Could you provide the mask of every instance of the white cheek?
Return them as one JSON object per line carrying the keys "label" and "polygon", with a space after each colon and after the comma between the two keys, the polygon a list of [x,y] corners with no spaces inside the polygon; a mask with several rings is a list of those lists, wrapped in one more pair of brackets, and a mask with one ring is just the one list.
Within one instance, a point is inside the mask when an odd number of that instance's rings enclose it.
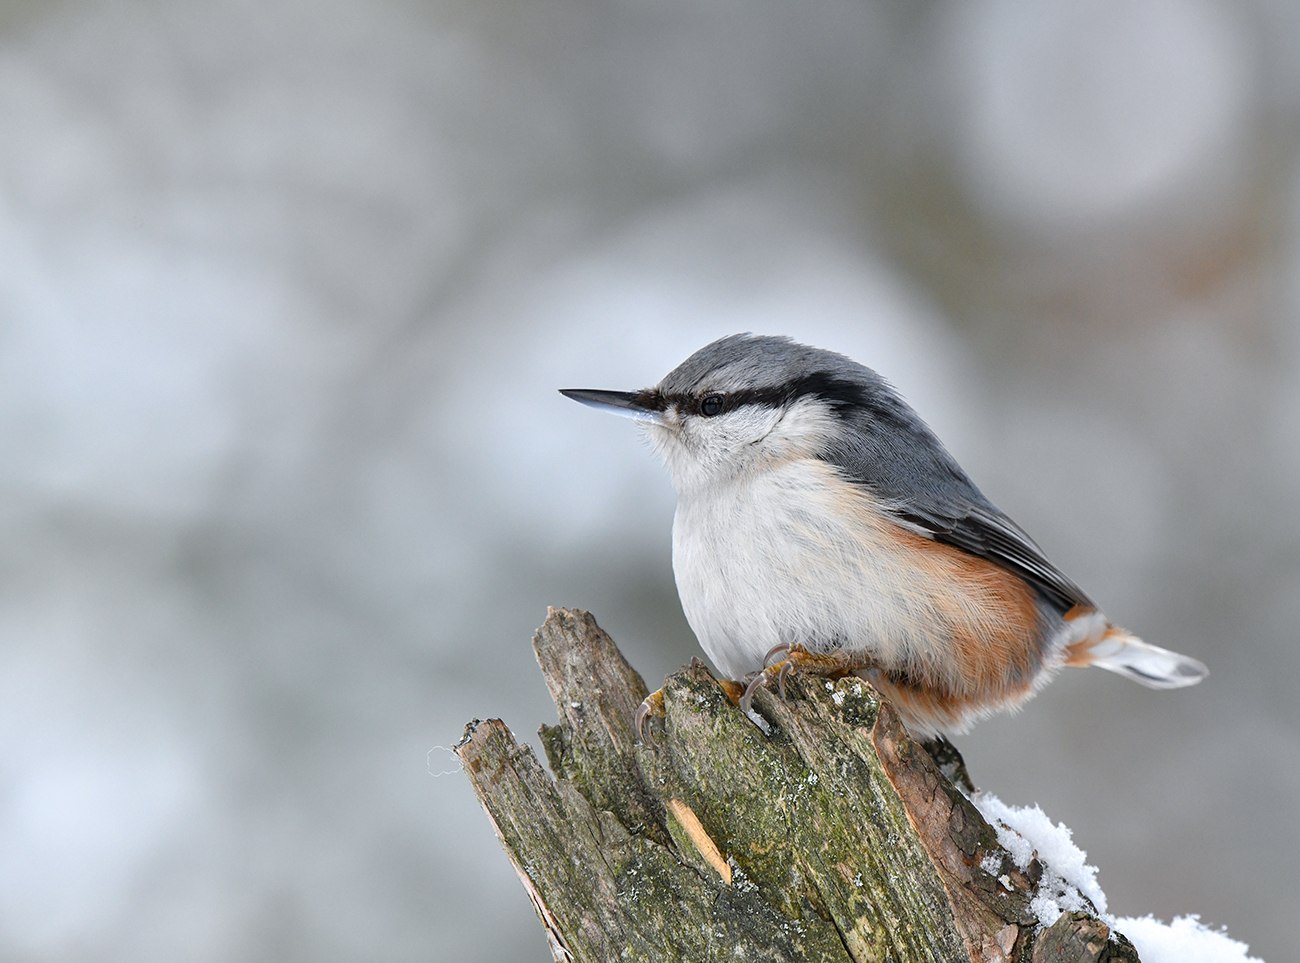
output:
{"label": "white cheek", "polygon": [[711,437],[719,442],[719,447],[733,451],[761,440],[766,437],[780,420],[780,414],[777,410],[761,406],[749,405],[715,419],[701,420],[697,423],[700,436]]}
{"label": "white cheek", "polygon": [[839,419],[826,404],[815,399],[805,398],[792,405],[773,423],[768,436],[768,446],[774,450],[780,450],[784,456],[811,456],[824,449],[833,437],[839,425]]}
{"label": "white cheek", "polygon": [[812,456],[824,448],[839,424],[834,414],[825,404],[813,399],[802,399],[784,410],[754,405],[745,406],[712,418],[697,416],[681,418],[674,409],[666,412],[662,424],[646,424],[647,435],[653,447],[666,464],[679,494],[757,473],[794,458]]}

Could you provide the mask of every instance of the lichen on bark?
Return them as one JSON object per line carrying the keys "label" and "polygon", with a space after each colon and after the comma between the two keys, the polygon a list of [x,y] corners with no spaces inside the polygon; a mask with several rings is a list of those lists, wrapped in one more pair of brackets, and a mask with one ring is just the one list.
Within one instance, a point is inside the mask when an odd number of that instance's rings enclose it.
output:
{"label": "lichen on bark", "polygon": [[[702,665],[687,667],[664,681],[664,719],[650,748],[637,743],[630,723],[647,687],[587,612],[554,608],[534,638],[534,649],[561,719],[540,731],[552,774],[496,720],[471,723],[456,751],[542,923],[556,961],[699,961],[720,960],[934,963],[961,961],[1137,963],[1131,947],[1088,914],[1068,914],[1043,931],[1029,910],[1035,879],[1015,869],[988,824],[868,684],[853,678],[835,681],[795,676],[785,698],[763,690],[754,701],[768,732],[746,717]],[[996,864],[1006,885],[982,867]]]}

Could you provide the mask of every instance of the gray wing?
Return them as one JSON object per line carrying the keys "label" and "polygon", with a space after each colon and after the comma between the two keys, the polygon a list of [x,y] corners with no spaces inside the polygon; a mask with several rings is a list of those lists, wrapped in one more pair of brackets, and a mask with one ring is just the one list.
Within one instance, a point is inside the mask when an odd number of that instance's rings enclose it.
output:
{"label": "gray wing", "polygon": [[1025,579],[1063,612],[1076,605],[1096,607],[1086,594],[1051,562],[1029,536],[981,493],[935,436],[906,403],[890,391],[872,398],[869,404],[841,414],[849,431],[821,456],[853,480],[865,485],[881,500],[886,510],[904,527],[1004,567]]}

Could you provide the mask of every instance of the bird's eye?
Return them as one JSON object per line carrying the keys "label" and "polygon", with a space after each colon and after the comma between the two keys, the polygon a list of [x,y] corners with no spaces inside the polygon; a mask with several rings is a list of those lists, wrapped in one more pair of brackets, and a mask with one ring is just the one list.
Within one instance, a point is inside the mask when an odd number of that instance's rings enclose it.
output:
{"label": "bird's eye", "polygon": [[715,416],[721,413],[724,407],[725,401],[723,395],[714,393],[707,396],[702,399],[700,403],[700,412],[703,416],[710,417]]}

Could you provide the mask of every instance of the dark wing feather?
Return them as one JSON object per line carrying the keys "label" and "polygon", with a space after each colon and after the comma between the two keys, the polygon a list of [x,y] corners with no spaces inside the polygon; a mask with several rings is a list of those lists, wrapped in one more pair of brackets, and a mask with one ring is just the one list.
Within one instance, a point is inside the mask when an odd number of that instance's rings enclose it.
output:
{"label": "dark wing feather", "polygon": [[838,411],[846,429],[821,457],[877,496],[885,510],[906,527],[1004,567],[1025,579],[1063,612],[1076,605],[1095,607],[1085,593],[1046,558],[1042,551],[1027,534],[983,495],[920,418],[882,381],[870,371],[873,390]]}
{"label": "dark wing feather", "polygon": [[946,543],[1007,568],[1023,578],[1064,611],[1076,605],[1096,607],[1079,586],[1066,576],[1044,556],[1043,552],[1023,530],[993,506],[971,506],[966,514],[958,516],[916,512],[916,507],[890,512],[908,526],[940,542]]}

